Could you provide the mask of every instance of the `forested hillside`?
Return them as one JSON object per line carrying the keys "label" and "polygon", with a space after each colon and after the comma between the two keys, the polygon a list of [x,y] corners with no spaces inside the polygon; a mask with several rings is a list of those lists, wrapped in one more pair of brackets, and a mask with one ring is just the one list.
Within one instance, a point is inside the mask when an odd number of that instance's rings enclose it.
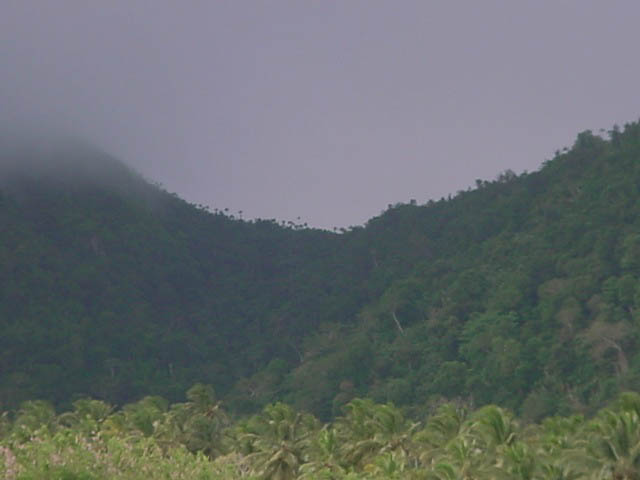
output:
{"label": "forested hillside", "polygon": [[[378,402],[392,401],[411,416],[420,417],[427,407],[448,399],[475,408],[492,402],[514,410],[527,422],[552,414],[593,413],[622,390],[640,389],[640,351],[638,343],[640,292],[640,123],[612,130],[606,139],[584,131],[571,148],[559,153],[536,172],[517,176],[507,171],[493,181],[478,180],[476,188],[426,205],[396,204],[367,224],[338,234],[270,220],[244,221],[222,211],[208,212],[152,185],[114,159],[90,149],[58,149],[45,153],[57,168],[8,168],[0,183],[0,409],[14,408],[25,400],[46,399],[66,409],[77,396],[90,395],[118,405],[153,394],[176,402],[196,381],[212,385],[234,413],[253,413],[271,402],[282,401],[325,420],[344,413],[343,406],[356,397],[366,396]],[[30,164],[20,158],[34,152],[4,153],[8,165]]]}

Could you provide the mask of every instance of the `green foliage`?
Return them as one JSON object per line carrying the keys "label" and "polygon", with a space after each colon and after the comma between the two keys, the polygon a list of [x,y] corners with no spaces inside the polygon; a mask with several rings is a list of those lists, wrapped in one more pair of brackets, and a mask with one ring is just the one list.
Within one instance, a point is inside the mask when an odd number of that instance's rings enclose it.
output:
{"label": "green foliage", "polygon": [[[377,404],[369,399],[356,398],[344,406],[344,414],[331,423],[322,424],[312,416],[282,403],[269,404],[259,414],[218,424],[225,452],[213,455],[188,447],[191,439],[184,429],[166,430],[163,426],[176,426],[176,415],[180,416],[180,426],[193,424],[196,418],[229,418],[215,399],[212,389],[204,385],[196,385],[187,392],[187,402],[169,405],[163,399],[151,397],[115,410],[98,400],[86,399],[75,402],[73,410],[56,415],[42,402],[31,402],[7,417],[7,428],[0,436],[0,473],[6,480],[140,480],[154,478],[210,480],[242,479],[265,480],[324,479],[362,480],[405,479],[481,479],[565,480],[610,478],[632,480],[640,477],[640,394],[629,392],[620,395],[609,407],[601,409],[589,421],[580,416],[550,417],[537,424],[525,425],[509,411],[494,405],[488,405],[474,411],[452,403],[423,407],[426,420],[424,425],[410,421],[393,404]],[[162,411],[154,422],[155,435],[136,434],[136,423],[127,423],[128,416],[143,409]],[[22,436],[26,418],[41,418],[43,424],[31,423],[32,431],[28,438]],[[83,423],[70,418],[96,420],[95,429],[88,431]],[[121,430],[114,430],[113,424],[125,425]]]}
{"label": "green foliage", "polygon": [[[100,429],[118,436],[124,432],[159,442],[163,449],[173,448],[175,437],[185,449],[216,460],[229,454],[222,433],[229,419],[220,413],[224,402],[234,414],[252,414],[282,400],[328,421],[358,397],[368,396],[416,412],[427,402],[445,399],[468,405],[500,404],[517,412],[527,423],[555,413],[593,413],[624,389],[640,387],[640,347],[637,328],[640,317],[640,123],[612,130],[610,140],[583,131],[572,148],[559,153],[535,173],[517,175],[507,170],[493,182],[479,181],[476,189],[424,205],[398,203],[360,227],[337,234],[269,220],[243,221],[224,211],[192,205],[148,183],[115,160],[88,150],[58,152],[63,166],[58,172],[27,172],[19,178],[1,174],[0,201],[0,406],[14,409],[25,441],[39,428],[53,429],[54,408],[74,409],[60,421],[63,426],[89,432]],[[473,447],[463,441],[456,446],[462,461],[441,466],[441,475],[461,474],[470,464],[464,455]],[[397,454],[379,454],[375,468],[396,475]],[[530,452],[513,446],[512,460],[526,464]],[[301,470],[280,465],[273,474],[288,476]],[[198,381],[185,403],[176,403],[187,388]],[[103,403],[72,402],[87,395]],[[51,405],[23,403],[36,398],[45,399]],[[110,404],[128,406],[112,415]],[[514,469],[525,476],[525,466]]]}

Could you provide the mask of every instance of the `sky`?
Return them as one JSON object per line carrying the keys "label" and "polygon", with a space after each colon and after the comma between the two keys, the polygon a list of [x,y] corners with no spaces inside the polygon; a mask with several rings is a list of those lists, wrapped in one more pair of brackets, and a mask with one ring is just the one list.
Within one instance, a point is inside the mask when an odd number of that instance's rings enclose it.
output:
{"label": "sky", "polygon": [[151,180],[191,202],[242,213],[242,217],[292,220],[322,228],[359,226],[397,202],[426,202],[473,186],[476,179],[492,180],[503,170],[534,171],[558,149],[572,145],[578,132],[610,128],[640,119],[639,2],[575,0],[498,1],[324,0],[214,1],[178,0],[2,0],[0,19],[0,126],[65,130],[111,152]]}

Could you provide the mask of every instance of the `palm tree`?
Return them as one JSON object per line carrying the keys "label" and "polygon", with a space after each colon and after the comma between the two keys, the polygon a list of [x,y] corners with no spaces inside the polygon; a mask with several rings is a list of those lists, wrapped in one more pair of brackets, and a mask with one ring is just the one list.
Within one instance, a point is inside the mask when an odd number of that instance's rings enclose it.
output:
{"label": "palm tree", "polygon": [[568,417],[551,417],[544,420],[543,421],[537,435],[532,440],[532,442],[538,444],[540,449],[548,456],[552,456],[559,452],[577,448],[574,440],[579,432],[584,428],[585,422],[583,415],[573,415]]}
{"label": "palm tree", "polygon": [[421,447],[420,460],[423,465],[427,465],[431,464],[433,459],[441,454],[448,443],[463,431],[463,427],[468,415],[466,408],[450,403],[446,403],[439,407],[434,415],[429,418],[425,428],[414,435],[414,441]]}
{"label": "palm tree", "polygon": [[478,438],[484,442],[487,447],[492,448],[511,445],[515,442],[517,435],[518,425],[511,415],[504,410],[494,405],[488,405],[475,412],[473,419],[472,432]]}
{"label": "palm tree", "polygon": [[64,413],[58,416],[58,423],[63,426],[75,429],[86,435],[91,435],[95,434],[99,431],[102,424],[109,416],[113,411],[113,407],[105,402],[99,400],[88,398],[82,398],[73,402],[73,411]]}
{"label": "palm tree", "polygon": [[153,434],[157,424],[161,421],[168,408],[168,404],[166,400],[157,396],[147,396],[137,402],[125,405],[121,412],[125,424],[129,430],[139,432],[148,437]]}
{"label": "palm tree", "polygon": [[17,435],[23,441],[29,439],[33,433],[42,428],[52,432],[55,427],[56,417],[54,407],[49,403],[42,400],[24,401],[20,406],[13,427],[13,433]]}
{"label": "palm tree", "polygon": [[498,466],[507,473],[509,477],[515,479],[530,480],[534,479],[534,474],[539,461],[526,444],[521,442],[515,442],[505,448],[500,459],[498,461]]}
{"label": "palm tree", "polygon": [[601,474],[617,480],[640,480],[640,418],[635,411],[629,411],[615,412],[611,410],[605,410],[600,413],[599,417],[593,424],[594,435],[587,448],[588,455],[598,462]]}
{"label": "palm tree", "polygon": [[183,444],[190,452],[201,452],[211,458],[216,457],[225,453],[224,442],[224,432],[229,424],[229,420],[221,405],[216,399],[214,391],[210,385],[196,384],[186,392],[188,402],[174,404],[164,417],[163,421],[156,425],[155,437],[160,443],[165,448],[177,442]]}
{"label": "palm tree", "polygon": [[253,471],[266,480],[288,480],[296,477],[301,465],[307,461],[307,451],[309,447],[310,436],[319,429],[319,422],[313,416],[296,412],[283,402],[265,406],[262,413],[253,417],[246,423],[240,427],[238,435],[239,439],[252,452],[247,456],[253,465]]}
{"label": "palm tree", "polygon": [[428,421],[427,427],[415,437],[429,448],[420,457],[422,465],[429,469],[429,477],[439,480],[462,480],[483,478],[494,479],[514,479],[519,478],[528,480],[533,478],[535,465],[534,457],[524,445],[515,443],[517,427],[510,414],[494,406],[488,406],[479,410],[470,418],[466,419],[466,412],[450,404],[440,408],[437,414]]}
{"label": "palm tree", "polygon": [[[584,429],[585,423],[582,415],[574,415],[569,417],[551,417],[544,420],[541,425],[530,425],[520,433],[520,438],[525,444],[529,454],[533,456],[535,465],[535,478],[542,480],[574,480],[584,477],[586,468],[592,463],[592,459],[586,457],[584,447],[584,440],[585,436]],[[525,451],[520,455],[510,456],[510,460],[520,460],[520,466],[524,460],[525,467],[528,455]],[[517,441],[514,445],[516,450],[522,446]],[[509,453],[505,452],[505,456],[509,456]]]}
{"label": "palm tree", "polygon": [[620,394],[614,403],[614,409],[620,410],[626,412],[633,412],[640,417],[640,394],[633,392],[625,392]]}
{"label": "palm tree", "polygon": [[371,459],[380,454],[389,453],[394,453],[394,461],[404,458],[406,460],[410,455],[413,433],[419,424],[406,421],[400,411],[392,404],[376,404],[368,399],[355,399],[345,406],[347,414],[337,420],[337,426],[343,445],[343,457],[346,467],[362,467]]}
{"label": "palm tree", "polygon": [[509,478],[505,471],[500,469],[495,466],[495,458],[477,445],[477,441],[469,435],[461,434],[448,443],[445,449],[441,450],[439,457],[435,458],[432,466],[430,467],[428,477],[437,480],[473,480],[482,478],[495,479]]}
{"label": "palm tree", "polygon": [[[494,464],[494,458],[485,451],[480,448],[476,439],[467,434],[461,434],[451,441],[446,447],[442,456],[438,460],[434,469],[438,470],[437,465],[449,465],[453,467],[461,479],[468,479],[475,478],[481,471],[489,469]],[[443,471],[451,471],[446,467]]]}
{"label": "palm tree", "polygon": [[334,478],[345,473],[345,470],[341,464],[340,460],[340,444],[338,440],[338,436],[334,428],[325,425],[321,430],[311,437],[309,448],[309,461],[301,466],[300,471],[301,474],[300,479],[313,479],[325,477],[330,478]]}

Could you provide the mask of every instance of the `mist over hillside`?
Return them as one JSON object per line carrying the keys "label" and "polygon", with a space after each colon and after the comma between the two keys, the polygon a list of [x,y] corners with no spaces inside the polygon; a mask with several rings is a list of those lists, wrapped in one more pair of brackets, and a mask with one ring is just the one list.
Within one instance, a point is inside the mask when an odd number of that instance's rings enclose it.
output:
{"label": "mist over hillside", "polygon": [[588,412],[597,409],[620,390],[640,387],[637,316],[639,293],[640,124],[634,123],[611,130],[607,139],[583,131],[571,149],[559,153],[536,172],[520,175],[505,173],[493,181],[478,181],[476,189],[424,205],[398,203],[360,227],[337,234],[269,220],[244,221],[219,210],[210,212],[150,184],[119,161],[87,145],[58,143],[1,152],[4,173],[0,196],[0,329],[0,404],[5,408],[40,397],[64,406],[78,395],[91,395],[118,404],[156,393],[175,402],[194,382],[210,383],[233,412],[251,412],[279,399],[326,419],[340,413],[342,406],[358,395],[395,403],[410,413],[446,398],[473,405],[500,403],[533,420],[557,412]]}
{"label": "mist over hillside", "polygon": [[3,131],[0,135],[0,181],[5,189],[17,188],[27,183],[39,182],[43,188],[52,187],[63,187],[71,189],[89,186],[103,186],[126,193],[140,188],[143,179],[135,172],[121,161],[92,145],[76,137],[54,132],[11,132]]}

